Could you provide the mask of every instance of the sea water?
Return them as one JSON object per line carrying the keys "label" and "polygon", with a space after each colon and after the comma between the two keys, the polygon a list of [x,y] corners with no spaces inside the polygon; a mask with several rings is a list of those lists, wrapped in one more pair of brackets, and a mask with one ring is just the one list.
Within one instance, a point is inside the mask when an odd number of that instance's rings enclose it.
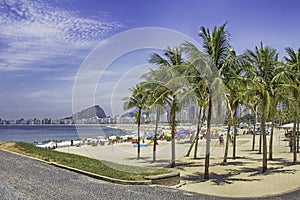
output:
{"label": "sea water", "polygon": [[96,138],[100,136],[103,137],[108,137],[112,135],[124,135],[127,133],[120,129],[115,129],[104,126],[86,126],[64,125],[4,125],[0,126],[0,141],[12,141],[35,142],[42,142],[51,140],[52,141],[66,141],[82,139],[87,138]]}

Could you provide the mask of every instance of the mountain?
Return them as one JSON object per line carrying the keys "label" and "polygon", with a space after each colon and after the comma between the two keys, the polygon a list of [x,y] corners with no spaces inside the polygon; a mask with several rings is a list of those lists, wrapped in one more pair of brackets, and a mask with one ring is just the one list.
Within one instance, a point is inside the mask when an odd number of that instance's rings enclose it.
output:
{"label": "mountain", "polygon": [[74,121],[85,119],[98,118],[105,118],[106,116],[105,112],[104,111],[99,105],[95,105],[95,106],[90,107],[74,114],[73,113],[73,117]]}

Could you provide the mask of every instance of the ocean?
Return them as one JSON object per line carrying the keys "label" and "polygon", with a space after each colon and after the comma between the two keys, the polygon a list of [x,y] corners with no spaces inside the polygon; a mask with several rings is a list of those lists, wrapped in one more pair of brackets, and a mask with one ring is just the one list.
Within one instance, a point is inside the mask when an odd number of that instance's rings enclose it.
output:
{"label": "ocean", "polygon": [[67,141],[88,138],[95,138],[99,136],[104,136],[108,137],[112,135],[124,135],[127,133],[120,129],[115,129],[103,126],[84,126],[66,125],[60,126],[62,125],[4,125],[0,126],[0,141],[11,141],[36,142],[42,142],[51,140],[52,141]]}

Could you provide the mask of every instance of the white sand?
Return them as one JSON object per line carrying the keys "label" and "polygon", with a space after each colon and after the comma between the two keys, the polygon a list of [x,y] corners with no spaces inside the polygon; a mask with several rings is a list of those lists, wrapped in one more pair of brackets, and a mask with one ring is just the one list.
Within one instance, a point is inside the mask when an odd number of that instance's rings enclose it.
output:
{"label": "white sand", "polygon": [[[181,185],[177,186],[180,189],[205,194],[228,197],[258,197],[284,193],[300,188],[300,165],[292,165],[292,153],[289,153],[288,142],[284,141],[284,130],[275,131],[274,139],[273,154],[274,161],[268,161],[268,172],[264,175],[260,174],[262,163],[262,154],[258,154],[258,150],[254,152],[250,150],[252,146],[252,135],[238,135],[237,160],[228,159],[228,166],[220,166],[224,152],[224,146],[218,144],[218,140],[212,140],[210,167],[210,180],[207,181],[203,179],[204,166],[205,140],[199,142],[198,154],[200,159],[193,160],[193,150],[190,157],[184,157],[189,147],[189,144],[176,144],[176,149],[177,167],[180,171],[181,175]],[[102,160],[106,160],[129,165],[134,165],[152,167],[161,167],[169,164],[171,156],[171,142],[159,141],[157,152],[157,162],[152,163],[152,146],[144,147],[141,148],[141,159],[137,161],[136,156],[137,149],[131,143],[121,143],[113,145],[96,146],[84,145],[80,147],[72,147],[58,148],[57,151],[69,152],[96,158]],[[256,136],[256,150],[258,149],[259,136]],[[229,153],[230,158],[232,155],[232,147],[230,144]]]}

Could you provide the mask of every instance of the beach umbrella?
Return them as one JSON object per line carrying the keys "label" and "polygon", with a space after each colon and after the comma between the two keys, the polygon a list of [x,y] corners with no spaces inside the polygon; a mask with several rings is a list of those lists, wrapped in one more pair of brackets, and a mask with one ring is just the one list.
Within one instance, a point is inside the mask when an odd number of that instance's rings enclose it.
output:
{"label": "beach umbrella", "polygon": [[185,135],[190,133],[190,131],[182,128],[183,129],[179,129],[177,132],[177,134],[181,135]]}
{"label": "beach umbrella", "polygon": [[109,139],[112,140],[116,140],[116,136],[110,136]]}
{"label": "beach umbrella", "polygon": [[294,127],[294,123],[288,123],[290,124],[285,124],[280,127],[283,128],[288,128],[286,129],[290,128],[293,128]]}
{"label": "beach umbrella", "polygon": [[164,136],[171,137],[172,135],[170,131],[165,131],[164,134]]}

